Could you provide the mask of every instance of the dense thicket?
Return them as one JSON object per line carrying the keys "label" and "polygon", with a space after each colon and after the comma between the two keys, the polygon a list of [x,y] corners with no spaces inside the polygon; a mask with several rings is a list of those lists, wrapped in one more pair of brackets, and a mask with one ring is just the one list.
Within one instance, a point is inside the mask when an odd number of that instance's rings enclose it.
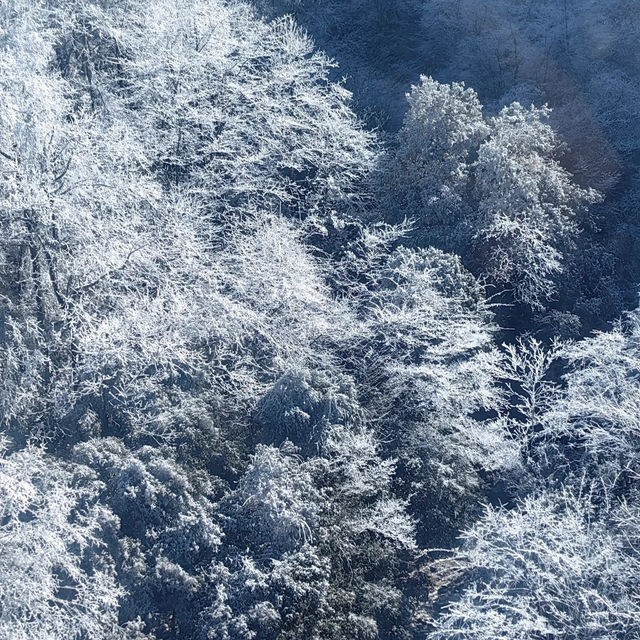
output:
{"label": "dense thicket", "polygon": [[[572,65],[589,96],[634,76],[613,51],[601,74],[576,59],[587,38],[569,2],[562,10],[531,3],[477,20],[481,2],[243,2],[235,0],[6,0],[0,7],[0,634],[6,640],[342,640],[640,638],[639,327],[637,312],[628,311],[610,330],[566,343],[623,311],[634,268],[619,240],[624,231],[634,243],[634,144],[624,127],[635,89],[630,78],[615,106],[598,98],[598,118],[611,144],[594,155],[581,103],[572,121],[567,85],[536,76],[543,64]],[[517,47],[499,52],[499,74],[483,68],[488,38],[517,22],[535,40],[544,20],[561,20],[543,57]],[[331,61],[287,12],[293,12],[354,75],[355,103]],[[631,21],[635,10],[615,2],[618,13]],[[421,43],[420,34],[434,31],[440,37]],[[409,23],[404,44],[394,36]]]}

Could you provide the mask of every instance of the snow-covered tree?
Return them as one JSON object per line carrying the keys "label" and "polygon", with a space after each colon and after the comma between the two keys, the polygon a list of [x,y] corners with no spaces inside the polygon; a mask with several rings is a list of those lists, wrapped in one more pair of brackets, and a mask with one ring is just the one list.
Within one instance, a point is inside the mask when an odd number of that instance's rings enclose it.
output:
{"label": "snow-covered tree", "polygon": [[74,477],[74,471],[43,453],[41,449],[30,447],[7,455],[4,444],[0,465],[0,595],[2,602],[0,613],[0,636],[12,640],[35,638],[46,640],[81,640],[85,638],[110,639],[125,637],[125,630],[118,625],[118,609],[124,592],[115,579],[115,564],[111,554],[118,521],[112,512],[96,500],[97,488],[89,470],[75,472],[83,476],[80,485]]}
{"label": "snow-covered tree", "polygon": [[119,541],[117,581],[127,589],[127,595],[122,599],[120,618],[126,621],[144,620],[145,631],[158,638],[170,637],[174,634],[195,634],[197,621],[191,613],[206,585],[203,575],[213,560],[222,542],[222,532],[216,520],[214,501],[221,487],[204,472],[193,469],[186,470],[176,462],[170,451],[146,446],[132,453],[116,438],[96,439],[76,446],[73,453],[74,461],[94,470],[100,482],[100,498],[118,518],[117,534]]}
{"label": "snow-covered tree", "polygon": [[227,496],[222,503],[223,527],[226,543],[209,573],[209,604],[203,611],[203,637],[221,638],[234,637],[296,638],[305,637],[336,640],[345,636],[371,638],[406,637],[412,605],[403,585],[408,579],[396,580],[396,563],[411,561],[415,550],[412,521],[405,512],[405,504],[390,493],[394,462],[380,458],[380,448],[370,430],[352,425],[330,426],[320,449],[321,456],[303,460],[289,441],[278,447],[260,445],[236,491]]}
{"label": "snow-covered tree", "polygon": [[358,425],[362,423],[363,411],[356,397],[357,390],[353,380],[346,377],[332,379],[329,374],[314,370],[297,369],[286,372],[264,396],[257,407],[255,422],[260,430],[261,440],[278,445],[287,440],[299,447],[304,454],[317,455],[325,443],[331,428],[338,424]]}
{"label": "snow-covered tree", "polygon": [[567,372],[564,376],[564,388],[558,399],[544,416],[540,436],[542,451],[556,451],[570,468],[587,473],[601,482],[617,495],[625,496],[634,485],[639,471],[638,446],[640,436],[638,379],[637,374],[640,351],[640,326],[635,312],[628,315],[609,332],[604,332],[567,346],[561,351],[561,355],[567,362]]}
{"label": "snow-covered tree", "polygon": [[588,638],[635,638],[640,632],[640,611],[637,600],[639,591],[638,570],[640,558],[621,527],[598,516],[589,505],[589,496],[576,496],[567,491],[528,498],[514,510],[488,508],[484,517],[466,533],[463,549],[456,554],[456,563],[466,571],[464,588],[460,596],[452,601],[443,615],[435,621],[435,629],[428,637],[433,640],[496,640],[507,638],[518,640],[540,640],[553,637],[581,640]]}
{"label": "snow-covered tree", "polygon": [[492,345],[492,315],[482,288],[456,257],[434,249],[412,250],[401,247],[391,254],[377,274],[377,286],[371,297],[370,337],[365,342],[361,385],[370,399],[382,440],[389,440],[392,453],[400,458],[401,470],[399,482],[406,494],[412,496],[413,511],[420,519],[420,532],[432,540],[446,538],[469,519],[486,484],[518,465],[518,456],[501,417],[504,400],[496,382],[501,373],[501,356]]}
{"label": "snow-covered tree", "polygon": [[571,250],[580,226],[580,215],[587,205],[598,200],[597,192],[577,186],[555,158],[560,146],[552,127],[546,121],[549,109],[525,109],[516,102],[502,110],[496,117],[485,119],[476,93],[462,84],[442,84],[424,75],[408,96],[409,107],[389,172],[387,206],[392,220],[408,216],[416,218],[418,241],[461,253],[476,272],[498,288],[512,288],[514,300],[539,309],[554,295],[557,276],[563,269],[564,254]]}
{"label": "snow-covered tree", "polygon": [[163,184],[188,184],[197,189],[210,212],[228,221],[236,215],[258,215],[266,208],[303,216],[339,203],[359,200],[354,186],[370,169],[374,158],[371,135],[363,130],[349,106],[349,91],[328,79],[333,63],[323,54],[314,50],[312,40],[288,17],[267,23],[256,18],[247,5],[237,2],[229,4],[199,0],[165,0],[160,3],[137,3],[127,12],[131,27],[117,32],[122,72],[109,76],[111,70],[105,67],[99,81],[108,88],[112,109],[124,109],[128,117],[146,132],[146,154]]}
{"label": "snow-covered tree", "polygon": [[397,150],[392,158],[388,180],[390,216],[399,221],[405,216],[415,218],[417,227],[427,230],[425,240],[444,248],[460,250],[473,232],[469,227],[469,213],[470,164],[479,144],[489,134],[489,128],[483,118],[482,107],[475,92],[458,83],[442,84],[430,77],[421,76],[421,81],[407,96],[409,107],[397,140]]}
{"label": "snow-covered tree", "polygon": [[584,190],[571,181],[571,177],[554,158],[558,145],[554,131],[544,120],[548,115],[548,109],[526,109],[515,103],[491,120],[492,134],[479,148],[475,169],[479,219],[477,223],[478,257],[485,264],[484,271],[494,282],[513,287],[515,300],[539,309],[555,292],[554,278],[563,268],[563,253],[571,248],[580,225],[578,215],[588,203],[597,201],[598,195],[592,190]]}
{"label": "snow-covered tree", "polygon": [[[16,23],[6,7],[6,51],[28,49],[30,56],[7,56],[3,63],[4,156],[2,269],[7,284],[2,301],[6,318],[3,343],[2,421],[20,438],[25,429],[78,440],[78,420],[107,435],[173,439],[180,436],[175,416],[214,402],[220,413],[243,412],[278,375],[314,354],[310,345],[324,333],[338,335],[339,305],[333,309],[314,261],[307,256],[293,227],[272,216],[268,221],[253,220],[267,208],[303,207],[306,214],[339,201],[346,206],[372,158],[371,137],[360,128],[347,104],[347,92],[327,80],[328,61],[321,54],[311,54],[311,42],[289,20],[269,26],[253,17],[247,7],[171,1],[153,8],[165,18],[152,17],[146,3],[69,5],[61,1],[47,12],[37,4]],[[283,320],[286,314],[302,318],[297,330],[292,332]],[[41,34],[37,26],[49,20],[54,28]],[[289,313],[281,304],[282,287],[286,288]],[[263,120],[272,124],[256,128],[253,123]]]}

